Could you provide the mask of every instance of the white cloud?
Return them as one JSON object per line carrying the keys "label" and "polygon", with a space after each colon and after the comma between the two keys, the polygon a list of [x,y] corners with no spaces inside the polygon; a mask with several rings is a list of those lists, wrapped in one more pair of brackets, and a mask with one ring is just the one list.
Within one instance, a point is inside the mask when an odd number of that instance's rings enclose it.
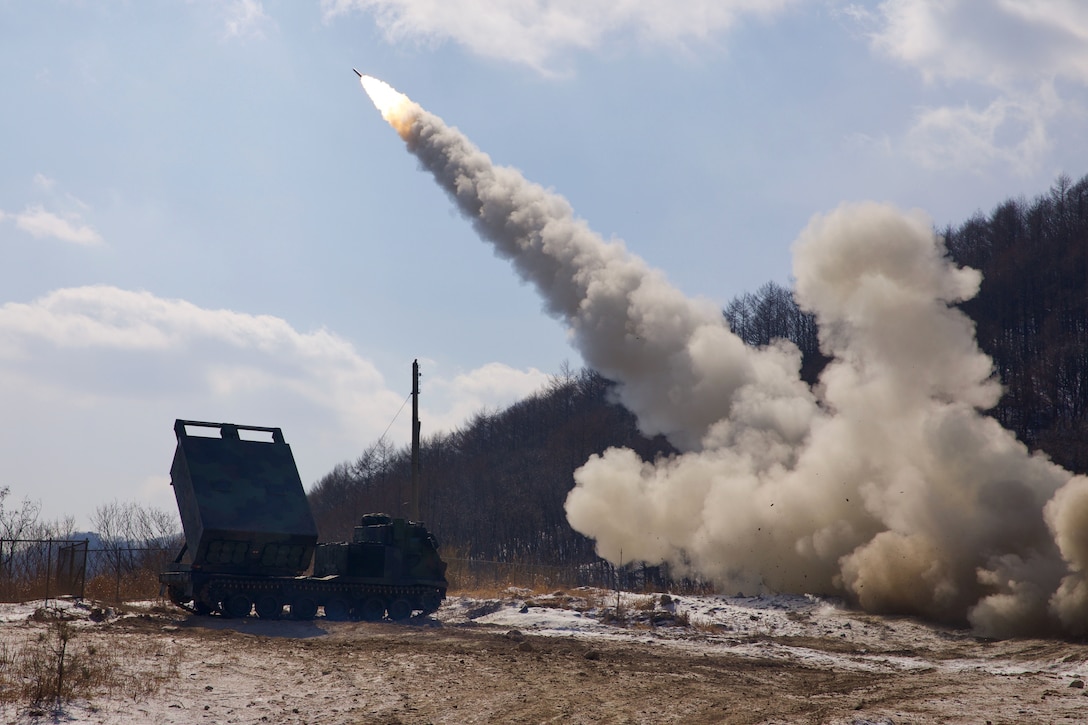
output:
{"label": "white cloud", "polygon": [[596,49],[612,37],[626,35],[654,44],[675,45],[707,41],[733,27],[743,16],[771,16],[803,0],[691,0],[682,4],[666,0],[628,0],[620,3],[607,0],[521,0],[515,3],[502,0],[321,0],[325,16],[331,18],[355,11],[371,13],[390,41],[411,40],[426,42],[452,41],[479,55],[527,65],[543,73],[553,72],[556,62],[571,51]]}
{"label": "white cloud", "polygon": [[1047,123],[1062,106],[1048,86],[1037,96],[1023,100],[1002,95],[980,111],[969,106],[932,108],[921,111],[905,140],[907,153],[923,166],[930,168],[952,168],[966,170],[982,170],[996,163],[1004,165],[1019,173],[1028,174],[1038,169],[1052,145],[1047,132]]}
{"label": "white cloud", "polygon": [[[349,419],[359,414],[347,404],[365,395],[379,395],[385,392],[381,376],[370,362],[360,357],[349,342],[325,330],[301,333],[280,317],[201,308],[189,302],[106,286],[88,286],[57,290],[29,303],[8,303],[0,307],[0,338],[7,356],[24,376],[36,378],[43,384],[103,398],[128,395],[170,397],[177,395],[260,396],[279,389],[291,391],[316,406],[337,410]],[[120,379],[114,372],[119,369],[127,372]],[[133,369],[144,374],[129,375]]]}
{"label": "white cloud", "polygon": [[39,172],[33,178],[33,182],[34,186],[45,191],[49,191],[53,189],[56,183],[55,180]]}
{"label": "white cloud", "polygon": [[78,215],[73,215],[69,218],[63,218],[37,205],[29,207],[21,213],[11,215],[17,227],[37,238],[54,238],[79,245],[92,246],[102,244],[103,240],[101,236],[93,227],[82,223]]}
{"label": "white cloud", "polygon": [[38,171],[34,175],[30,184],[40,198],[45,198],[50,208],[63,210],[59,212],[46,209],[46,204],[39,203],[27,205],[23,212],[17,213],[0,211],[0,221],[11,219],[18,228],[37,238],[51,238],[75,244],[87,246],[96,246],[103,243],[103,238],[91,225],[84,222],[82,215],[92,209],[90,205],[69,193],[60,191],[56,180]]}
{"label": "white cloud", "polygon": [[460,374],[450,379],[439,377],[431,380],[428,375],[423,384],[429,398],[437,398],[440,406],[428,410],[427,428],[432,432],[452,430],[461,427],[476,413],[487,410],[495,410],[507,406],[540,390],[548,383],[550,376],[534,368],[519,370],[500,363],[489,363],[469,372]]}
{"label": "white cloud", "polygon": [[243,38],[264,38],[266,29],[273,26],[274,22],[265,11],[262,0],[184,0],[187,4],[210,8],[216,21],[223,23],[223,35],[226,39]]}
{"label": "white cloud", "polygon": [[226,4],[223,11],[225,16],[227,37],[263,37],[265,27],[271,22],[260,0],[233,0]]}
{"label": "white cloud", "polygon": [[961,79],[984,82],[1000,87],[1026,80],[1033,83],[1061,76],[1082,83],[1088,82],[1088,4],[1074,0],[886,0],[879,8],[881,26],[874,36],[874,46],[891,57],[917,69],[928,79]]}
{"label": "white cloud", "polygon": [[[303,333],[280,317],[201,307],[188,301],[105,285],[59,289],[27,303],[9,302],[0,306],[0,397],[9,416],[0,421],[0,480],[10,482],[17,494],[43,499],[51,516],[83,513],[112,498],[147,500],[166,508],[172,507],[162,474],[169,469],[173,419],[184,418],[282,427],[291,445],[304,482],[313,482],[343,461],[352,459],[387,430],[409,391],[407,362],[399,385],[389,386],[379,370],[348,341],[325,328]],[[459,426],[478,409],[508,404],[538,388],[547,377],[535,370],[525,372],[491,364],[449,379],[442,376],[438,362],[424,365],[423,420],[427,435]],[[404,443],[411,437],[407,422],[388,431],[392,441]]]}
{"label": "white cloud", "polygon": [[1055,90],[1056,80],[1088,86],[1088,5],[1074,0],[885,0],[873,14],[852,6],[853,15],[873,25],[872,44],[875,51],[919,72],[928,84],[972,88],[993,94],[984,107],[967,103],[929,107],[919,113],[905,140],[906,152],[923,166],[981,170],[998,163],[1022,174],[1036,171],[1051,146],[1047,131],[1049,123],[1068,104]]}
{"label": "white cloud", "polygon": [[[324,329],[301,333],[280,317],[206,309],[184,300],[162,298],[145,291],[132,291],[110,286],[87,286],[57,290],[29,303],[9,302],[0,307],[0,375],[34,381],[35,386],[99,401],[128,397],[172,399],[176,397],[206,396],[220,400],[257,401],[273,396],[334,414],[349,427],[374,430],[400,407],[404,394],[389,390],[378,370],[346,340]],[[435,373],[438,363],[426,363],[425,373],[432,392],[426,408],[454,428],[472,413],[482,408],[509,404],[543,386],[549,377],[536,369],[522,371],[495,362],[449,379]]]}

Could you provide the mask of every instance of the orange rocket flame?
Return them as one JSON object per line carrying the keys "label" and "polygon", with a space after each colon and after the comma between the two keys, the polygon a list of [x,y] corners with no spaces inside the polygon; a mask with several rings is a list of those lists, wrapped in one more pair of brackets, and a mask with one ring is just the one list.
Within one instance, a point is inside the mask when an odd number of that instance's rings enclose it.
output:
{"label": "orange rocket flame", "polygon": [[396,90],[386,83],[373,77],[359,74],[361,83],[370,98],[385,119],[398,133],[402,138],[406,138],[414,122],[422,112],[422,108],[405,95]]}

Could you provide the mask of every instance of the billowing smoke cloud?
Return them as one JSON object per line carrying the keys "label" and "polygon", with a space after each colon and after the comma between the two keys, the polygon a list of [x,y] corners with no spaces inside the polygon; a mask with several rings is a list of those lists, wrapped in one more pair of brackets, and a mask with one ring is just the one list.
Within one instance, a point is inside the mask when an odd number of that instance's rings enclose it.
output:
{"label": "billowing smoke cloud", "polygon": [[979,412],[995,404],[1002,392],[989,359],[976,346],[973,323],[952,305],[977,293],[980,274],[953,266],[925,216],[875,204],[847,205],[811,221],[794,246],[798,301],[817,316],[822,349],[833,358],[814,390],[799,379],[799,350],[787,341],[753,350],[731,333],[714,303],[687,298],[621,244],[602,240],[556,195],[493,162],[457,131],[379,81],[364,77],[363,84],[383,114],[480,233],[540,293],[549,312],[566,323],[587,364],[618,383],[618,396],[648,434],[664,433],[684,454],[648,463],[629,450],[611,449],[579,468],[566,507],[571,526],[596,540],[598,553],[614,562],[646,561],[701,575],[732,589],[843,594],[871,611],[913,613],[951,622],[967,621],[989,635],[1084,631],[1088,604],[1088,526],[1088,482],[1029,452],[1013,435]]}

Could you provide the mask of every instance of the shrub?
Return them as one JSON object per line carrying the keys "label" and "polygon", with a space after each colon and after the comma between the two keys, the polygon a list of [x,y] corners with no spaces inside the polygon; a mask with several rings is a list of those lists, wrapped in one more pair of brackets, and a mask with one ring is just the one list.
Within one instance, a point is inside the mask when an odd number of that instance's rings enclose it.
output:
{"label": "shrub", "polygon": [[84,642],[63,612],[43,608],[36,611],[31,620],[45,623],[44,628],[37,628],[20,646],[0,641],[0,702],[26,706],[28,714],[35,716],[51,713],[56,717],[62,713],[65,705],[75,699],[91,699],[98,694],[121,695],[134,700],[144,699],[157,691],[167,680],[177,676],[180,657],[177,651],[169,652],[161,643],[151,666],[135,670],[122,666],[126,658],[142,661],[145,652],[135,653],[123,641],[110,643],[108,650],[90,642]]}

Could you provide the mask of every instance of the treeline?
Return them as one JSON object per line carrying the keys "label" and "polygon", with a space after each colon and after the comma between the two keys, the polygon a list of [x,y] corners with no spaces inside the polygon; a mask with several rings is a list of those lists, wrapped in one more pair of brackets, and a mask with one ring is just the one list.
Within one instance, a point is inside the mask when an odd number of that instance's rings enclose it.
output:
{"label": "treeline", "polygon": [[[960,306],[975,321],[980,348],[990,356],[1006,391],[996,408],[988,412],[1032,449],[1043,451],[1059,464],[1076,472],[1088,472],[1088,236],[1088,176],[1075,183],[1061,175],[1048,193],[1031,200],[1011,199],[998,204],[989,215],[977,213],[960,226],[948,226],[941,232],[953,262],[980,270],[984,278],[978,295]],[[732,300],[724,313],[734,332],[751,345],[764,345],[776,337],[793,340],[804,355],[803,377],[811,383],[828,360],[819,353],[815,318],[799,309],[789,289],[772,282]]]}
{"label": "treeline", "polygon": [[724,315],[732,331],[748,345],[755,347],[766,346],[774,339],[786,339],[796,343],[802,354],[801,378],[809,384],[814,384],[829,359],[819,351],[818,330],[814,315],[801,310],[789,289],[773,281],[764,284],[754,293],[746,292],[734,298],[724,309]]}
{"label": "treeline", "polygon": [[[663,438],[647,439],[638,432],[634,416],[610,399],[612,384],[593,371],[563,371],[543,390],[501,411],[481,412],[459,430],[421,440],[421,517],[442,543],[446,557],[568,566],[594,561],[593,542],[569,528],[563,506],[573,483],[573,472],[592,455],[613,446],[631,447],[647,459],[674,451]],[[310,489],[309,498],[322,541],[349,540],[362,514],[376,510],[403,516],[411,472],[410,451],[379,442],[367,448],[356,461],[339,465]]]}
{"label": "treeline", "polygon": [[988,215],[977,214],[960,226],[943,231],[951,256],[957,263],[979,269],[984,276],[979,295],[961,306],[976,323],[980,347],[991,356],[1007,392],[991,414],[1033,449],[1043,450],[1064,467],[1079,472],[1088,471],[1088,231],[1088,176],[1075,183],[1065,175],[1059,177],[1048,193],[1029,201],[1022,199],[1004,201]]}
{"label": "treeline", "polygon": [[177,554],[182,542],[176,514],[133,502],[114,502],[97,507],[89,520],[97,533],[75,531],[75,519],[68,517],[53,521],[41,520],[41,502],[26,497],[20,502],[10,501],[10,488],[0,486],[0,601],[22,601],[58,593],[53,581],[57,578],[61,546],[79,541],[87,542],[83,549],[85,568],[71,564],[82,571],[83,592],[88,598],[119,601],[124,598],[148,598],[158,595],[157,572]]}
{"label": "treeline", "polygon": [[[976,323],[980,347],[991,356],[1007,393],[990,413],[1033,449],[1044,451],[1063,466],[1077,472],[1088,471],[1088,187],[1088,176],[1076,183],[1062,175],[1045,196],[1001,202],[989,215],[978,213],[961,225],[942,230],[952,260],[978,269],[985,275],[979,295],[961,306]],[[594,560],[592,542],[572,531],[567,523],[562,505],[573,484],[572,473],[591,455],[611,446],[630,446],[647,460],[672,451],[663,439],[648,440],[639,434],[633,416],[610,399],[611,383],[592,371],[563,372],[544,390],[502,411],[482,412],[458,431],[426,439],[420,452],[423,481],[422,517],[446,546],[447,555],[567,566]],[[410,476],[410,452],[378,442],[353,462],[338,466],[315,485],[309,495],[322,540],[347,539],[362,513],[376,510],[403,515]],[[772,282],[732,300],[722,312],[735,333],[750,345],[759,346],[781,337],[795,342],[803,353],[802,377],[812,384],[828,361],[820,352],[814,316],[800,310],[788,288]]]}

